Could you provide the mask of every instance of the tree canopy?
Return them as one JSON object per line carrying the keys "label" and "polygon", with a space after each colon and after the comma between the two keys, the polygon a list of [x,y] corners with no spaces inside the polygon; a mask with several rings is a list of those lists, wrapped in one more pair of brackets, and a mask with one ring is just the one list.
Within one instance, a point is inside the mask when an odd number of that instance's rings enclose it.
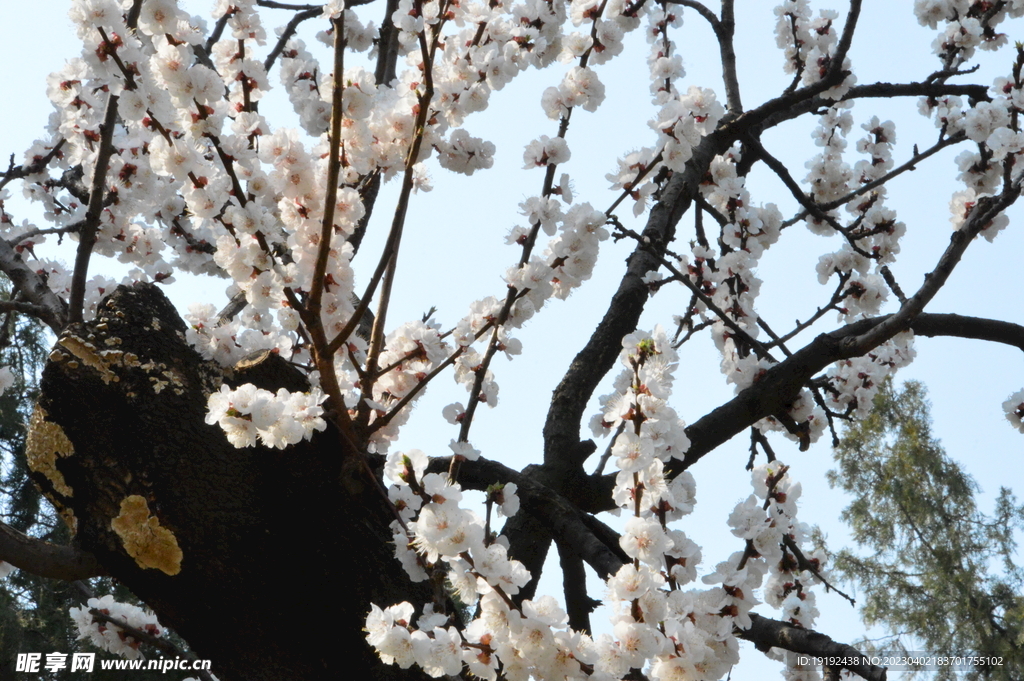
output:
{"label": "tree canopy", "polygon": [[959,462],[949,457],[930,433],[929,409],[922,384],[910,382],[897,390],[888,379],[876,396],[872,414],[847,430],[836,452],[837,467],[829,481],[855,498],[843,514],[858,545],[870,550],[867,555],[845,549],[833,558],[835,569],[861,586],[865,600],[862,613],[867,624],[884,624],[894,635],[890,645],[875,643],[885,650],[927,650],[1000,659],[1002,664],[982,665],[966,672],[939,668],[935,679],[1016,679],[1024,668],[1024,603],[1023,574],[1017,556],[1017,540],[1024,521],[1024,507],[1018,505],[1010,488],[1000,488],[992,515],[980,511],[976,502],[977,486]]}
{"label": "tree canopy", "polygon": [[[68,529],[39,527],[34,511],[0,524],[0,565],[64,583],[111,577],[153,611],[98,597],[73,611],[76,631],[112,653],[135,657],[140,638],[163,641],[169,627],[225,681],[338,677],[395,679],[467,675],[488,679],[718,679],[729,675],[745,641],[783,664],[786,679],[885,678],[887,670],[822,632],[817,595],[833,588],[826,551],[815,549],[799,510],[801,457],[816,442],[837,442],[840,422],[867,420],[888,376],[914,361],[919,337],[949,337],[1024,350],[1015,305],[995,305],[956,274],[966,255],[997,259],[999,244],[1010,243],[1023,174],[1024,46],[1009,39],[1024,10],[1022,0],[918,0],[914,3],[703,3],[696,0],[333,0],[325,5],[219,0],[205,19],[177,0],[71,0],[69,16],[82,50],[46,79],[53,112],[30,148],[0,175],[0,267],[11,294],[0,302],[5,341],[12,366],[0,368],[0,387],[39,386],[32,410],[8,398],[0,427],[27,435],[4,459],[28,473]],[[979,580],[964,592],[999,600],[1003,618],[1016,596],[985,583],[967,535],[930,546]],[[711,543],[696,544],[694,506],[703,489],[736,501]],[[1024,431],[1024,390],[991,398]],[[563,574],[560,600],[537,590],[546,560]],[[54,337],[41,373],[38,343],[13,332],[34,324]],[[919,448],[903,458],[942,459],[919,426]],[[876,34],[909,24],[905,42],[880,47]],[[727,457],[725,444],[740,434],[750,446],[742,461]],[[1013,290],[1015,274],[990,267],[996,290]],[[608,607],[610,625],[593,621],[597,595]],[[1008,529],[984,536],[1009,554]],[[592,153],[611,147],[617,158],[598,168]],[[801,663],[798,654],[829,658],[824,667]],[[779,49],[769,77],[764,43]],[[600,595],[587,586],[588,574],[604,580]],[[870,504],[898,503],[893,489]]]}

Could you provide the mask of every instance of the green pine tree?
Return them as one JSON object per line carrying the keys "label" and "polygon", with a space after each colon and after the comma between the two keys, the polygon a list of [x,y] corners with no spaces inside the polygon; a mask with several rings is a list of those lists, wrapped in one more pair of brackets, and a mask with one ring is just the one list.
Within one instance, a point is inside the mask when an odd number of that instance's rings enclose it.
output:
{"label": "green pine tree", "polygon": [[862,615],[867,625],[883,625],[892,635],[887,648],[1002,658],[1003,665],[980,666],[967,673],[935,672],[936,681],[1014,681],[1024,678],[1024,573],[1018,565],[1014,532],[1024,527],[1024,511],[1008,488],[1001,488],[991,516],[978,509],[976,483],[932,436],[925,386],[911,380],[898,391],[888,380],[878,393],[870,417],[849,427],[834,454],[838,468],[829,474],[830,485],[840,487],[855,498],[843,515],[861,551],[844,550],[833,556],[833,566],[845,578],[859,585],[864,603]]}

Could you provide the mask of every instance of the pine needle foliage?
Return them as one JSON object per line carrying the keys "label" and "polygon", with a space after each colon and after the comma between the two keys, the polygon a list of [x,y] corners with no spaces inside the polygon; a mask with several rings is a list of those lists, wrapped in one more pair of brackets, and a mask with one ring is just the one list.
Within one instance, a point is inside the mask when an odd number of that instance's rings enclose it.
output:
{"label": "pine needle foliage", "polygon": [[897,390],[889,379],[876,396],[870,417],[849,427],[834,453],[837,469],[829,472],[829,482],[854,497],[841,516],[851,529],[859,550],[842,550],[832,558],[837,572],[859,586],[863,602],[862,617],[867,625],[882,625],[891,633],[886,649],[1001,659],[1002,664],[982,664],[967,672],[934,671],[935,681],[1012,681],[1024,678],[1024,573],[1018,563],[1016,535],[1024,526],[1024,506],[1019,506],[1010,488],[1000,488],[991,515],[978,508],[979,487],[959,462],[948,456],[932,432],[925,386],[911,380]]}

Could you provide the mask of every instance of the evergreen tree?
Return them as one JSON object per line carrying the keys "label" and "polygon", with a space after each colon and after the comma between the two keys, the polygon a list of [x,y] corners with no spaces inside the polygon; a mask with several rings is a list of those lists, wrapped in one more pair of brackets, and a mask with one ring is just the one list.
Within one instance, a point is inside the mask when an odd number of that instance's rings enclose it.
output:
{"label": "evergreen tree", "polygon": [[1000,490],[991,516],[981,511],[977,503],[978,486],[956,461],[949,457],[931,433],[929,409],[924,385],[910,380],[898,391],[888,379],[875,399],[872,415],[848,428],[834,455],[839,469],[830,472],[829,481],[855,497],[843,515],[862,551],[843,550],[835,556],[835,570],[861,586],[865,604],[861,613],[867,625],[884,625],[892,634],[889,649],[926,650],[941,655],[971,655],[1002,658],[1002,665],[982,665],[962,676],[950,670],[936,672],[935,679],[1008,680],[1024,678],[1024,598],[1021,590],[1024,573],[1016,561],[1015,531],[1024,526],[1024,510],[1007,487]]}

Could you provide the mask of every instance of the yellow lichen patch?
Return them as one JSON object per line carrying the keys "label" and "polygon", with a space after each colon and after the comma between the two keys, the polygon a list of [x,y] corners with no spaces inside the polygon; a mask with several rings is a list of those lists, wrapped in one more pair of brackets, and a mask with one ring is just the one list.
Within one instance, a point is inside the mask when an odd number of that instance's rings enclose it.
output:
{"label": "yellow lichen patch", "polygon": [[58,343],[88,366],[98,371],[104,383],[108,384],[113,380],[118,380],[109,367],[110,363],[108,359],[100,356],[97,352],[95,345],[74,335],[69,334],[60,338]]}
{"label": "yellow lichen patch", "polygon": [[72,490],[67,485],[61,473],[56,467],[57,458],[69,456],[74,453],[73,446],[58,423],[47,420],[47,412],[37,404],[30,420],[26,449],[27,461],[30,469],[43,475],[52,483],[55,491],[66,497],[72,497]]}
{"label": "yellow lichen patch", "polygon": [[146,499],[138,495],[131,495],[122,500],[119,515],[111,521],[111,528],[119,536],[126,551],[140,567],[158,569],[169,575],[177,575],[180,571],[183,554],[173,533],[169,530],[160,526],[159,520],[150,514]]}

